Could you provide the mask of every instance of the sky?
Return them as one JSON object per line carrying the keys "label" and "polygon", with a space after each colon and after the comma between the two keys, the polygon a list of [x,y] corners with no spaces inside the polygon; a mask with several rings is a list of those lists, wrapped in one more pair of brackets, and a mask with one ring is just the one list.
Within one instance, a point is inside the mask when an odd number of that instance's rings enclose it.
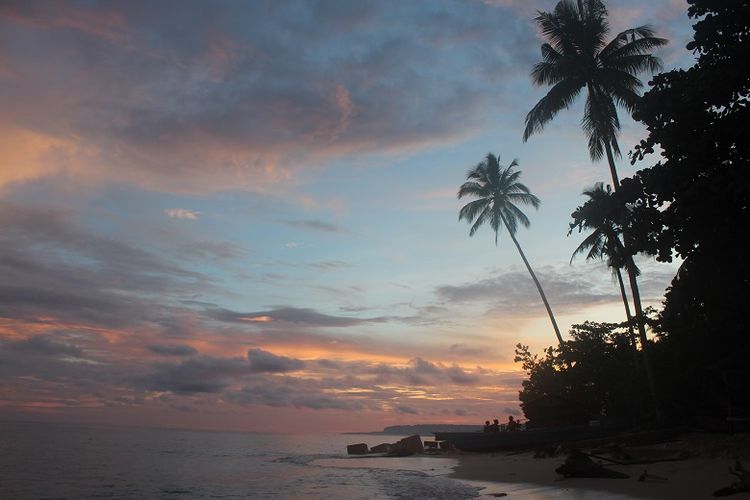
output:
{"label": "sky", "polygon": [[[98,1],[4,1],[0,6],[0,325],[0,419],[12,419],[264,431],[367,431],[407,423],[478,423],[519,413],[518,393],[524,374],[512,358],[519,341],[537,352],[557,342],[542,302],[508,234],[483,228],[471,239],[456,194],[468,171],[492,151],[506,165],[517,158],[522,182],[543,201],[539,209],[524,208],[532,224],[516,234],[543,286],[565,337],[573,323],[625,320],[621,297],[608,269],[601,263],[569,259],[585,234],[567,235],[571,212],[585,201],[582,190],[610,177],[605,163],[591,163],[580,127],[581,101],[523,143],[524,116],[547,90],[531,85],[529,71],[540,58],[541,37],[532,21],[538,10],[552,10],[555,2],[543,0],[311,1],[282,2]],[[685,1],[607,1],[613,33],[648,23],[671,43],[657,52],[667,69],[690,66],[694,58],[684,47],[693,35]],[[641,291],[645,305],[659,305],[677,267],[641,256]],[[626,154],[646,133],[622,112],[621,148]],[[655,162],[654,157],[632,167],[626,156],[617,162],[621,179]]]}

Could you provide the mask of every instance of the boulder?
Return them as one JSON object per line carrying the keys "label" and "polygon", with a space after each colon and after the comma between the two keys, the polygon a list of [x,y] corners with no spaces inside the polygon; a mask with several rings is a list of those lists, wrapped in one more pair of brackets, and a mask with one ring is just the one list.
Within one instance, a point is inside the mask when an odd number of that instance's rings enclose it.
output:
{"label": "boulder", "polygon": [[392,449],[393,445],[389,443],[383,443],[378,445],[371,447],[370,449],[370,453],[386,453],[390,451]]}
{"label": "boulder", "polygon": [[367,454],[369,450],[368,449],[368,445],[365,443],[360,443],[347,446],[347,453],[351,455],[360,455]]}
{"label": "boulder", "polygon": [[395,446],[397,449],[404,450],[408,451],[414,454],[419,453],[423,453],[424,449],[422,441],[420,435],[413,435],[402,439],[397,442]]}

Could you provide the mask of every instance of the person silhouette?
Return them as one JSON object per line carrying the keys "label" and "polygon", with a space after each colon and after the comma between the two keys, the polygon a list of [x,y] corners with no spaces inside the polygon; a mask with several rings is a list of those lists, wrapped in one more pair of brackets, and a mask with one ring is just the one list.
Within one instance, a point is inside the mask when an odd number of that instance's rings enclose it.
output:
{"label": "person silhouette", "polygon": [[509,431],[514,431],[518,429],[518,421],[514,420],[514,418],[511,414],[508,418],[508,422],[506,425],[506,429]]}
{"label": "person silhouette", "polygon": [[489,432],[499,432],[500,428],[498,419],[494,419],[492,424],[489,427]]}

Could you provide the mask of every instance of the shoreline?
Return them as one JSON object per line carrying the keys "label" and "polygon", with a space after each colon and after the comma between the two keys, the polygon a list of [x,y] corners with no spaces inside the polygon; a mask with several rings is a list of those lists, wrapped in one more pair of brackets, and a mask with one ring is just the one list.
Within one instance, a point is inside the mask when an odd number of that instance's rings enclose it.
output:
{"label": "shoreline", "polygon": [[[452,453],[448,455],[459,462],[449,476],[485,488],[480,492],[487,499],[505,493],[510,497],[555,498],[580,498],[663,499],[693,499],[712,498],[716,490],[729,486],[739,479],[729,473],[729,467],[734,465],[737,458],[743,460],[746,467],[750,466],[750,435],[721,435],[687,434],[676,441],[628,448],[628,452],[639,457],[657,459],[679,453],[689,457],[648,463],[620,465],[594,459],[609,469],[628,474],[628,478],[619,479],[605,478],[565,478],[554,471],[565,461],[565,453],[554,457],[534,458],[534,452],[512,453],[501,452],[487,453]],[[649,475],[642,481],[638,480],[645,470]]]}

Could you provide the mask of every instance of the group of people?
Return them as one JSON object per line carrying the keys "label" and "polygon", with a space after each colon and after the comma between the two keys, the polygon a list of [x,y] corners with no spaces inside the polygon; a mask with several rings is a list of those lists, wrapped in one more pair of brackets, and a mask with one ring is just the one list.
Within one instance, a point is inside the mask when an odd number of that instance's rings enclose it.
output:
{"label": "group of people", "polygon": [[[498,419],[494,419],[492,424],[488,421],[486,421],[483,430],[485,432],[500,432],[500,425]],[[504,430],[509,431],[514,431],[518,430],[519,426],[519,422],[511,415],[509,415],[508,420],[504,427]]]}

